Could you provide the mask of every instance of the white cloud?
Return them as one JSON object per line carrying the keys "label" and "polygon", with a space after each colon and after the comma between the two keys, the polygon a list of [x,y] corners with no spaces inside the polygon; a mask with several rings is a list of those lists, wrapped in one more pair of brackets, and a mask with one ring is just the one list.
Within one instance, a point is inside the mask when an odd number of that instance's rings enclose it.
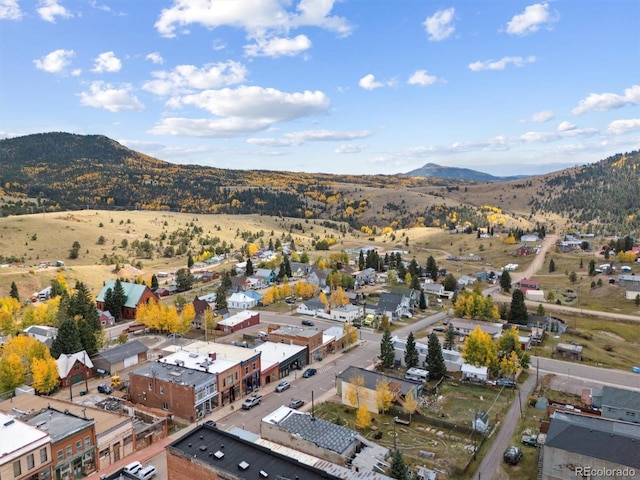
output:
{"label": "white cloud", "polygon": [[178,65],[171,71],[160,71],[152,72],[152,76],[156,79],[144,83],[142,88],[159,96],[176,95],[186,93],[192,93],[196,90],[216,88],[241,83],[246,79],[247,69],[239,62],[229,61],[212,64],[207,64],[200,68],[193,65]]}
{"label": "white cloud", "polygon": [[295,142],[291,139],[287,139],[281,138],[283,139],[269,138],[250,138],[245,141],[249,144],[256,146],[275,147],[282,147],[294,145]]}
{"label": "white cloud", "polygon": [[437,82],[437,76],[428,75],[427,70],[418,70],[411,75],[408,81],[409,84],[414,85],[426,86],[431,85]]}
{"label": "white cloud", "polygon": [[358,83],[361,88],[368,90],[372,90],[386,86],[393,86],[397,83],[393,80],[389,80],[384,82],[376,81],[374,74],[368,74],[360,79]]}
{"label": "white cloud", "polygon": [[39,59],[34,60],[35,68],[51,73],[63,73],[67,67],[71,62],[72,57],[75,56],[75,52],[71,50],[58,49],[58,50],[53,51]]}
{"label": "white cloud", "polygon": [[82,105],[105,109],[112,112],[117,112],[125,110],[135,110],[137,111],[144,110],[144,107],[135,96],[130,93],[132,89],[131,85],[125,84],[118,89],[107,83],[99,81],[96,81],[91,84],[89,92],[81,92],[79,96]]}
{"label": "white cloud", "polygon": [[433,16],[427,17],[423,24],[429,37],[429,41],[440,41],[446,39],[453,34],[455,28],[452,24],[456,10],[452,7],[452,8],[437,11]]}
{"label": "white cloud", "polygon": [[334,150],[334,153],[339,154],[351,154],[360,153],[368,147],[366,145],[358,144],[342,144]]}
{"label": "white cloud", "polygon": [[146,55],[145,59],[150,61],[155,64],[163,64],[164,60],[162,56],[157,52],[153,52],[147,55]]}
{"label": "white cloud", "polygon": [[210,2],[186,0],[174,0],[173,6],[162,10],[155,27],[162,36],[175,37],[177,27],[185,30],[189,25],[197,24],[209,29],[224,26],[231,26],[244,29],[250,35],[259,34],[271,37],[274,32],[286,32],[293,28],[308,26],[318,27],[344,35],[350,34],[352,28],[344,18],[330,15],[335,0],[302,0],[295,5],[295,9],[286,10],[294,2],[284,2],[280,0],[227,0],[220,2]]}
{"label": "white cloud", "polygon": [[553,119],[555,116],[553,112],[549,110],[545,110],[533,114],[530,118],[529,121],[537,123],[544,123]]}
{"label": "white cloud", "polygon": [[94,61],[94,67],[91,71],[98,73],[102,73],[106,72],[111,73],[119,72],[122,68],[122,64],[120,60],[116,57],[113,51],[109,51],[100,54]]}
{"label": "white cloud", "polygon": [[559,132],[567,132],[571,130],[575,130],[576,126],[570,122],[564,121],[559,124],[558,129]]}
{"label": "white cloud", "polygon": [[245,46],[245,51],[248,56],[263,56],[267,57],[294,56],[311,48],[311,42],[306,35],[299,35],[293,38],[287,38],[255,39],[257,43]]}
{"label": "white cloud", "polygon": [[56,21],[56,17],[67,18],[73,17],[73,15],[63,6],[58,3],[57,0],[40,0],[39,5],[40,5],[37,11],[40,17],[44,20],[53,23]]}
{"label": "white cloud", "polygon": [[557,16],[552,16],[549,11],[549,7],[548,3],[538,3],[526,7],[523,13],[516,15],[508,22],[506,31],[510,34],[524,36],[538,31],[543,25],[549,25],[557,20]]}
{"label": "white cloud", "polygon": [[285,137],[293,140],[297,143],[300,144],[313,141],[344,141],[356,139],[366,138],[372,135],[372,132],[367,130],[363,131],[345,131],[319,130],[310,130],[308,131],[293,132],[285,134]]}
{"label": "white cloud", "polygon": [[22,18],[22,12],[17,1],[18,0],[0,0],[0,20],[18,20]]}
{"label": "white cloud", "polygon": [[291,121],[302,117],[326,113],[329,108],[329,100],[324,93],[307,91],[296,93],[289,93],[270,88],[252,87],[243,86],[235,89],[208,90],[192,95],[188,95],[174,99],[174,106],[188,105],[203,109],[220,118],[206,119],[194,119],[174,117],[163,119],[150,133],[159,134],[215,137],[219,138],[244,135],[268,129],[275,123]]}
{"label": "white cloud", "polygon": [[620,108],[626,105],[635,105],[640,104],[640,85],[633,85],[632,87],[625,89],[624,94],[621,95],[610,93],[597,94],[593,93],[589,94],[587,98],[580,101],[578,107],[572,110],[573,115],[579,115],[593,111],[606,111],[617,108]]}
{"label": "white cloud", "polygon": [[613,135],[622,135],[631,132],[636,131],[640,131],[640,117],[635,119],[616,120],[610,123],[607,129],[607,133]]}
{"label": "white cloud", "polygon": [[514,57],[504,57],[497,61],[490,60],[488,61],[479,61],[469,64],[468,68],[474,72],[488,70],[504,70],[510,63],[517,67],[521,67],[528,63],[532,63],[536,61],[536,56],[530,56],[526,58],[518,56]]}

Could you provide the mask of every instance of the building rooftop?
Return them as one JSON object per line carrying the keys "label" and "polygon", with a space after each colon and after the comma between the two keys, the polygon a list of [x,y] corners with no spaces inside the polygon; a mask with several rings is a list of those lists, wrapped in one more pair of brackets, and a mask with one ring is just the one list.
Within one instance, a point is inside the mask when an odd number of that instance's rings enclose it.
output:
{"label": "building rooftop", "polygon": [[66,378],[69,374],[76,361],[82,364],[86,365],[87,368],[93,368],[93,363],[88,355],[85,350],[71,354],[61,354],[59,358],[56,361],[60,378]]}
{"label": "building rooftop", "polygon": [[270,334],[285,336],[310,338],[316,335],[320,332],[317,328],[306,328],[294,326],[290,326],[282,326],[276,330],[270,332]]}
{"label": "building rooftop", "polygon": [[339,477],[305,464],[262,446],[229,433],[207,425],[203,425],[191,431],[172,443],[167,448],[170,454],[171,450],[176,450],[183,455],[196,458],[200,462],[210,465],[212,468],[232,474],[234,478],[246,479],[263,478],[279,478],[309,480],[341,480]]}
{"label": "building rooftop", "polygon": [[362,375],[364,382],[364,388],[374,391],[379,380],[386,379],[395,384],[399,385],[401,394],[405,395],[412,390],[421,386],[415,382],[412,382],[401,378],[393,377],[359,367],[351,366],[338,374],[338,378],[350,383],[350,379],[357,375]]}
{"label": "building rooftop", "polygon": [[95,424],[95,420],[75,415],[68,410],[62,411],[49,407],[41,410],[37,413],[24,417],[25,422],[49,434],[51,438],[51,443],[56,443],[67,437],[78,433],[90,427]]}
{"label": "building rooftop", "polygon": [[[196,365],[195,360],[191,368],[185,364],[177,365],[176,360],[180,361],[180,356],[176,357],[172,356],[150,363],[132,372],[132,375],[144,376],[157,379],[163,381],[183,385],[191,385],[196,388],[202,385],[206,385],[216,381],[216,372],[210,372],[211,366],[206,366],[207,370],[200,366]],[[206,361],[207,357],[203,355],[199,361]]]}
{"label": "building rooftop", "polygon": [[[143,284],[138,284],[127,282],[120,282],[126,297],[126,302],[124,307],[131,308],[135,308],[143,294],[148,287]],[[104,302],[108,289],[114,290],[116,284],[116,280],[106,280],[104,286],[101,290],[95,300],[99,302]]]}
{"label": "building rooftop", "polygon": [[0,410],[9,414],[15,415],[19,418],[25,415],[28,415],[46,408],[50,406],[60,411],[68,410],[75,415],[89,418],[95,420],[95,428],[97,436],[108,433],[113,429],[124,424],[132,424],[131,417],[121,415],[99,408],[88,407],[74,403],[50,397],[34,395],[20,395],[0,403]]}
{"label": "building rooftop", "polygon": [[24,422],[15,419],[10,415],[4,413],[0,413],[0,458],[3,464],[6,459],[10,459],[20,454],[21,450],[26,447],[30,450],[36,448],[39,444],[43,446],[48,443],[50,437],[48,433],[40,430]]}
{"label": "building rooftop", "polygon": [[640,425],[592,416],[557,411],[553,414],[545,442],[545,446],[556,448],[570,452],[607,461],[616,464],[640,469],[640,455],[638,455],[638,445],[640,441]]}
{"label": "building rooftop", "polygon": [[640,412],[640,392],[612,387],[610,386],[603,386],[602,391],[602,405],[617,408]]}
{"label": "building rooftop", "polygon": [[312,443],[323,449],[335,452],[342,455],[356,440],[358,433],[345,427],[336,424],[313,416],[309,413],[299,412],[286,406],[282,406],[262,419],[263,422],[275,424],[281,427],[293,436],[295,436]]}
{"label": "building rooftop", "polygon": [[[237,313],[229,317],[218,322],[218,325],[230,326],[234,326],[250,319],[255,316],[259,316],[259,313],[245,310]],[[244,297],[248,297],[250,300],[254,300],[246,295],[242,294]],[[238,293],[233,295],[239,295]]]}
{"label": "building rooftop", "polygon": [[297,345],[273,342],[268,341],[256,346],[253,350],[260,352],[262,362],[273,362],[278,363],[294,356],[302,351],[308,350],[306,346],[301,346]]}
{"label": "building rooftop", "polygon": [[146,353],[149,349],[148,347],[138,340],[133,340],[106,350],[100,352],[96,355],[104,359],[112,364],[141,353]]}
{"label": "building rooftop", "polygon": [[203,355],[207,355],[211,353],[215,353],[217,359],[226,359],[236,363],[239,361],[244,362],[250,360],[256,356],[256,352],[252,349],[225,344],[212,342],[196,341],[182,346],[178,345],[171,345],[163,348],[163,352],[168,352],[175,353],[179,352],[196,353]]}

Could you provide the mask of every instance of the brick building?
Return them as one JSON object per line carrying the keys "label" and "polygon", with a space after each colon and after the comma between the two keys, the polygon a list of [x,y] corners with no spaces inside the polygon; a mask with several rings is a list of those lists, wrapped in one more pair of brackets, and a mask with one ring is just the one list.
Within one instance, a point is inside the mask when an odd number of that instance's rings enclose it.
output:
{"label": "brick building", "polygon": [[322,359],[323,337],[323,331],[313,328],[306,328],[291,326],[268,327],[269,341],[277,343],[279,342],[307,347],[307,363],[310,364],[314,361]]}
{"label": "brick building", "polygon": [[85,350],[72,354],[61,354],[56,361],[58,369],[58,373],[60,380],[60,385],[62,388],[84,382],[94,376],[94,365]]}
{"label": "brick building", "polygon": [[44,480],[51,480],[51,467],[53,460],[50,435],[46,432],[14,418],[8,414],[0,413],[0,478],[5,479],[36,478]]}

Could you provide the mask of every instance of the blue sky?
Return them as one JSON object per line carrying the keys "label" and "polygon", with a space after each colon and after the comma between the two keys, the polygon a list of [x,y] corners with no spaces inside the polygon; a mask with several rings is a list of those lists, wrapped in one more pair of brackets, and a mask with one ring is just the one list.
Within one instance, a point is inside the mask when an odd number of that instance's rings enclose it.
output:
{"label": "blue sky", "polygon": [[511,0],[430,1],[415,0],[0,0],[0,138],[52,131],[105,135],[135,150],[169,162],[231,168],[362,174],[407,172],[428,163],[475,169],[496,175],[535,174],[591,162],[640,148],[640,3],[636,0],[561,0],[536,3]]}

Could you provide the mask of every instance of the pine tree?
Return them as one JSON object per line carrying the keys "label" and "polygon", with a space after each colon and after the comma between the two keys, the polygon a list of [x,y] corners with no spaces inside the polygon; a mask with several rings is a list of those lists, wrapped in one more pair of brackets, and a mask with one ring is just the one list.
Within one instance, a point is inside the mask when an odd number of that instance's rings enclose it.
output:
{"label": "pine tree", "polygon": [[427,309],[426,295],[423,289],[420,289],[419,307],[422,311],[423,310]]}
{"label": "pine tree", "polygon": [[414,332],[410,332],[407,338],[405,352],[404,356],[405,364],[407,368],[413,368],[418,366],[419,362],[419,356],[416,347],[415,339],[413,333]]}
{"label": "pine tree", "polygon": [[216,293],[216,310],[220,311],[221,310],[226,310],[228,307],[226,295],[226,288],[223,283],[217,288]]}
{"label": "pine tree", "polygon": [[[548,269],[549,273],[551,273],[555,272],[556,266],[555,267],[555,262],[552,258],[549,263],[549,267]],[[595,261],[594,264],[595,266]]]}
{"label": "pine tree", "polygon": [[433,256],[429,256],[426,263],[426,270],[432,280],[434,281],[437,279],[438,275],[438,269],[437,265]]}
{"label": "pine tree", "polygon": [[453,350],[455,343],[455,330],[451,322],[449,322],[448,326],[445,332],[445,339],[444,348],[448,350]]}
{"label": "pine tree", "polygon": [[77,282],[75,286],[75,290],[73,294],[66,305],[65,313],[68,318],[83,318],[94,333],[101,330],[99,315],[91,294],[89,290],[83,282]]}
{"label": "pine tree", "polygon": [[380,350],[380,357],[382,364],[383,368],[390,368],[393,366],[395,357],[394,347],[392,341],[391,333],[389,328],[385,328],[384,332],[381,339]]}
{"label": "pine tree", "polygon": [[511,289],[511,276],[508,270],[503,270],[500,280],[500,285],[501,289],[505,292],[509,292]]}
{"label": "pine tree", "polygon": [[194,263],[194,262],[193,258],[191,254],[188,255],[187,264],[187,268],[191,269],[193,267]]}
{"label": "pine tree", "polygon": [[528,314],[526,306],[523,292],[519,289],[515,289],[512,295],[512,299],[510,309],[510,314],[509,321],[516,324],[527,325],[528,321]]}
{"label": "pine tree", "polygon": [[400,450],[396,449],[393,454],[392,462],[389,473],[389,477],[399,480],[409,480],[409,470],[404,460]]}
{"label": "pine tree", "polygon": [[15,282],[13,280],[10,287],[10,297],[15,299],[19,301],[20,300],[17,286]]}
{"label": "pine tree", "polygon": [[446,367],[442,352],[442,348],[439,339],[433,331],[428,338],[428,350],[426,362],[427,368],[430,377],[437,380],[446,374]]}
{"label": "pine tree", "polygon": [[89,325],[86,320],[81,318],[77,320],[77,326],[79,334],[82,344],[83,348],[82,349],[86,351],[88,355],[92,355],[98,352],[96,336],[94,332]]}
{"label": "pine tree", "polygon": [[251,258],[248,258],[246,264],[245,274],[246,276],[250,276],[253,275],[254,271],[253,262],[252,264]]}
{"label": "pine tree", "polygon": [[154,273],[151,278],[151,290],[155,292],[159,287],[159,284],[157,276]]}
{"label": "pine tree", "polygon": [[61,354],[72,354],[83,350],[83,346],[78,328],[75,321],[71,318],[67,318],[60,323],[57,336],[53,341],[51,347],[51,354],[55,359],[59,358]]}

